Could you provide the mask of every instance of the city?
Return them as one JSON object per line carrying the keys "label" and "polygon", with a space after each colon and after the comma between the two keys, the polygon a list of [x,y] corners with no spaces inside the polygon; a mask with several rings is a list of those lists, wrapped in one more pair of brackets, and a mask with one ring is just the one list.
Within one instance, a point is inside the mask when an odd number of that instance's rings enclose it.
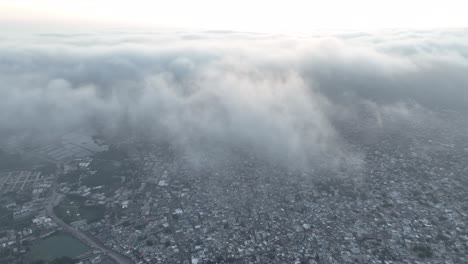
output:
{"label": "city", "polygon": [[170,0],[80,0],[0,0],[0,264],[468,264],[468,21],[466,0],[414,0],[410,1],[268,0]]}
{"label": "city", "polygon": [[[43,154],[36,150],[30,151],[42,157],[44,166],[2,172],[0,179],[2,207],[2,228],[0,233],[1,263],[21,263],[32,257],[36,243],[49,237],[69,235],[87,247],[76,258],[82,263],[361,263],[463,263],[468,261],[468,209],[466,201],[468,183],[464,177],[468,171],[468,148],[466,134],[457,134],[452,131],[466,131],[468,120],[454,113],[444,113],[456,128],[447,126],[434,128],[426,124],[407,124],[405,132],[398,132],[397,137],[389,131],[382,132],[371,142],[363,142],[361,130],[350,122],[340,124],[349,141],[365,155],[362,168],[351,170],[322,168],[311,171],[295,171],[244,153],[230,156],[230,160],[205,166],[196,166],[175,147],[163,142],[125,142],[106,145],[103,140],[87,145],[97,145],[86,155],[82,155],[77,144],[57,160],[53,150]],[[205,156],[206,164],[215,157]],[[63,144],[76,144],[63,140]]]}

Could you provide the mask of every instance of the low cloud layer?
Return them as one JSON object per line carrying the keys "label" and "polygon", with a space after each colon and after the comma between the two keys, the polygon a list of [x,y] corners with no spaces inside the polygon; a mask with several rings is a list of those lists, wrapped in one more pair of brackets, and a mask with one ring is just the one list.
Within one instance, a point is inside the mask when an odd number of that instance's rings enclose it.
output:
{"label": "low cloud layer", "polygon": [[336,123],[345,120],[361,121],[359,113],[364,111],[373,116],[370,127],[388,129],[388,122],[418,122],[441,110],[453,110],[468,114],[468,31],[452,31],[394,31],[374,33],[325,33],[314,36],[286,36],[228,32],[106,32],[79,34],[52,34],[4,36],[0,46],[0,132],[3,144],[10,142],[20,143],[38,139],[46,141],[72,130],[98,130],[112,137],[117,136],[130,138],[145,137],[168,141],[178,146],[194,158],[214,148],[236,148],[282,164],[303,168],[318,164],[334,167],[360,163],[361,153],[350,146]]}

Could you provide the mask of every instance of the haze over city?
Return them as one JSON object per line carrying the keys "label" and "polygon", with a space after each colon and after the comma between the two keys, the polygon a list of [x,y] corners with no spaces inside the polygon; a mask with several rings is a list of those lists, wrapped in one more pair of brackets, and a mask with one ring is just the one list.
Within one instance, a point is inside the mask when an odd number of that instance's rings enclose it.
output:
{"label": "haze over city", "polygon": [[[468,263],[467,198],[468,146],[468,24],[463,1],[337,1],[140,1],[0,1],[0,118],[0,263],[397,263]],[[69,250],[57,250],[63,244]]]}

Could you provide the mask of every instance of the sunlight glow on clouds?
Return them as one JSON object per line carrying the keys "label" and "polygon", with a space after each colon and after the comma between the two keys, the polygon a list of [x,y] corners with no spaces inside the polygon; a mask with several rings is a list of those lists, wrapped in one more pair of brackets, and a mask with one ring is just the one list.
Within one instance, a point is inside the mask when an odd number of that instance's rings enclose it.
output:
{"label": "sunlight glow on clouds", "polygon": [[182,0],[162,1],[136,0],[131,1],[89,0],[76,1],[64,0],[22,0],[10,1],[0,0],[0,20],[24,20],[54,21],[59,20],[70,21],[118,23],[126,25],[163,26],[191,28],[224,29],[256,31],[285,31],[302,32],[318,29],[360,29],[383,28],[400,28],[463,27],[468,25],[468,18],[463,11],[467,9],[468,5],[464,0],[422,0],[406,1],[400,0],[388,1],[354,0],[356,1],[320,0],[304,1],[300,0],[276,1],[259,0],[255,1],[241,0],[234,1],[212,0],[186,1]]}

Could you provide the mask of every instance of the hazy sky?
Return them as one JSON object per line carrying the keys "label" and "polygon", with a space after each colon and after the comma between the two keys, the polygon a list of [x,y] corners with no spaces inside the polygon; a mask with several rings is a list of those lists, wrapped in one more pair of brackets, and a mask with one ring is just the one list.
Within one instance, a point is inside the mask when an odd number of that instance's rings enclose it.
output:
{"label": "hazy sky", "polygon": [[[341,127],[348,122],[359,125],[366,140],[383,131],[398,130],[410,124],[436,124],[440,119],[434,117],[441,109],[468,113],[468,29],[437,29],[433,28],[468,26],[465,4],[456,0],[434,1],[341,1],[333,0],[321,1],[220,1],[209,0],[189,1],[118,1],[18,0],[0,1],[0,145],[15,146],[43,140],[47,142],[71,131],[85,130],[100,131],[105,135],[128,138],[137,137],[158,138],[176,145],[197,162],[199,157],[209,156],[211,149],[234,149],[264,157],[274,163],[306,169],[315,164],[335,168],[360,166],[362,154],[341,133]],[[130,30],[122,26],[153,26],[170,27],[166,30]],[[312,32],[318,29],[326,30],[309,34],[275,34],[244,31]],[[386,27],[397,28],[431,28],[427,30],[402,29],[367,30]],[[15,25],[24,25],[34,33],[17,30]],[[117,25],[118,30],[97,25]],[[325,29],[358,29],[354,31],[329,30]],[[45,25],[62,27],[58,31]]]}
{"label": "hazy sky", "polygon": [[193,28],[245,30],[254,31],[275,31],[302,32],[319,29],[361,29],[384,28],[419,28],[464,27],[468,26],[468,17],[465,13],[468,7],[468,2],[464,0],[394,0],[390,1],[374,0],[356,0],[352,1],[324,0],[312,0],[306,1],[296,0],[278,1],[266,0],[238,0],[234,1],[216,0],[201,0],[195,1],[173,0],[169,1],[149,0],[83,0],[79,1],[63,0],[0,0],[0,21],[17,21],[26,22],[30,21],[55,22],[59,21],[99,23],[115,23],[129,25],[140,25]]}

